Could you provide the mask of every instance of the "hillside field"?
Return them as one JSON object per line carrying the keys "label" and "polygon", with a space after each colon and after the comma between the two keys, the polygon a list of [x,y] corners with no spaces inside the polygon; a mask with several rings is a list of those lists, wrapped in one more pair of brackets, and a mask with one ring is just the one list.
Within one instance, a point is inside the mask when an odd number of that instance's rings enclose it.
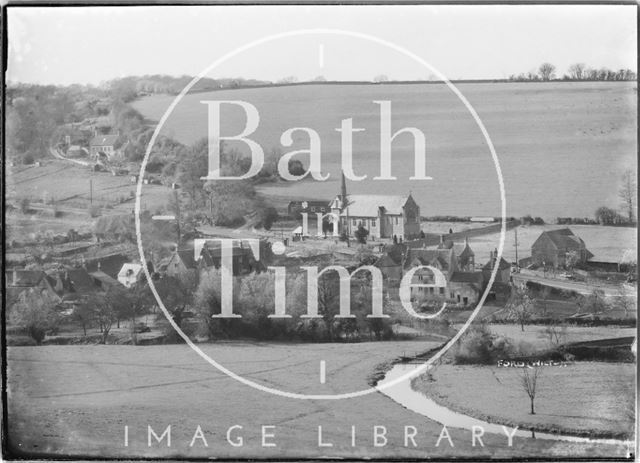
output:
{"label": "hillside field", "polygon": [[[308,149],[308,136],[300,131],[294,133],[292,147],[281,146],[280,137],[285,130],[294,127],[310,127],[317,131],[321,139],[322,171],[332,175],[327,181],[308,181],[266,186],[261,192],[298,199],[330,199],[339,192],[341,140],[337,129],[342,119],[353,118],[354,127],[367,129],[353,134],[354,173],[369,176],[365,181],[348,182],[349,192],[357,193],[413,194],[420,206],[422,215],[495,216],[500,215],[500,198],[496,170],[481,132],[462,103],[443,84],[324,85],[229,90],[187,95],[176,107],[162,132],[187,144],[207,136],[206,100],[241,100],[253,104],[259,111],[260,125],[251,138],[259,142],[267,153],[274,147],[284,153],[296,149]],[[604,205],[618,208],[617,192],[621,174],[627,169],[636,170],[637,137],[636,118],[637,83],[633,82],[553,82],[549,83],[487,83],[459,84],[458,88],[472,104],[486,127],[497,152],[506,190],[507,215],[520,216],[530,214],[550,220],[559,216],[592,217],[597,207]],[[398,181],[371,181],[372,176],[379,175],[380,131],[380,107],[373,101],[391,101],[393,131],[406,127],[416,127],[425,133],[427,144],[427,172],[434,180],[408,181],[413,174],[413,138],[404,134],[394,139],[392,170]],[[158,121],[173,100],[171,96],[156,95],[135,101],[133,106],[150,120]],[[221,119],[222,135],[242,132],[246,117],[242,110],[234,106],[223,108]],[[245,144],[229,142],[230,148],[247,149]]]}

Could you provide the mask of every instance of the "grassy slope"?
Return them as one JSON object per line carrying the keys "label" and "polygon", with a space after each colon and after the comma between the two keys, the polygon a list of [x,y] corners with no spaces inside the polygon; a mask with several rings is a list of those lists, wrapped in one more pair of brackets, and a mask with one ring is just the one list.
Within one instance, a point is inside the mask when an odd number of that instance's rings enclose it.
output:
{"label": "grassy slope", "polygon": [[633,429],[635,396],[635,365],[585,362],[572,364],[562,367],[544,367],[538,381],[538,390],[536,398],[536,415],[530,415],[529,400],[521,384],[521,370],[516,368],[500,368],[492,366],[465,366],[445,365],[438,367],[433,376],[436,381],[430,382],[423,376],[414,381],[414,387],[450,409],[487,421],[545,432],[553,432],[594,437],[630,437]]}

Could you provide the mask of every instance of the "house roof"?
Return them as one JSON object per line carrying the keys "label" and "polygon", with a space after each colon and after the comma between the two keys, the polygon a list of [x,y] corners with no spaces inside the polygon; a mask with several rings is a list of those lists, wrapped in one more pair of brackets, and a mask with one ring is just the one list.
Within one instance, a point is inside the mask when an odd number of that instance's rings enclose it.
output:
{"label": "house roof", "polygon": [[182,261],[186,268],[193,269],[197,267],[197,263],[195,259],[193,249],[188,250],[179,250],[172,256],[172,260],[176,254],[177,254]]}
{"label": "house roof", "polygon": [[483,277],[482,272],[459,272],[455,271],[457,272],[453,272],[450,278],[450,282],[463,283],[470,283],[474,284],[482,285],[483,281]]}
{"label": "house roof", "polygon": [[113,146],[118,139],[118,135],[97,135],[91,139],[90,144],[92,146]]}
{"label": "house roof", "polygon": [[416,259],[424,265],[429,265],[438,262],[444,271],[448,271],[452,252],[450,249],[435,249],[431,250],[425,249],[409,249],[407,253],[407,257],[405,261],[405,268],[410,268]]}
{"label": "house roof", "polygon": [[[410,196],[388,195],[347,195],[348,206],[341,213],[342,216],[346,216],[348,211],[349,216],[356,217],[378,217],[380,208],[383,208],[386,214],[399,215],[403,213],[403,208]],[[339,197],[331,203],[335,204],[340,202]]]}
{"label": "house roof", "polygon": [[41,270],[5,270],[5,276],[7,287],[36,287],[47,275]]}
{"label": "house roof", "polygon": [[[501,257],[499,262],[498,264],[499,270],[504,270],[509,268],[510,270],[511,266],[505,259]],[[483,267],[483,270],[491,270],[494,268],[495,262],[495,258],[492,257]]]}
{"label": "house roof", "polygon": [[92,272],[103,272],[110,277],[114,279],[117,279],[118,274],[124,264],[129,262],[129,258],[122,254],[115,254],[85,262],[87,271]]}
{"label": "house roof", "polygon": [[136,276],[140,274],[143,270],[143,266],[141,264],[137,263],[125,263],[120,270],[118,274],[118,278],[123,277],[127,277],[128,272],[130,271],[134,272],[132,274]]}
{"label": "house roof", "polygon": [[542,232],[541,236],[546,234],[554,244],[557,248],[568,249],[579,249],[586,246],[585,245],[584,241],[576,235],[568,228],[559,229],[546,231]]}
{"label": "house roof", "polygon": [[[85,268],[72,268],[65,271],[65,276],[69,276],[67,280],[73,285],[68,289],[78,294],[89,294],[94,292],[99,289],[95,281],[89,274]],[[65,291],[69,288],[65,287]]]}
{"label": "house roof", "polygon": [[390,255],[386,254],[385,254],[378,258],[374,265],[379,268],[384,267],[396,267],[400,265],[400,264],[393,259]]}
{"label": "house roof", "polygon": [[100,271],[90,272],[89,275],[96,280],[98,280],[103,286],[113,286],[120,285],[120,283],[109,275],[99,270]]}

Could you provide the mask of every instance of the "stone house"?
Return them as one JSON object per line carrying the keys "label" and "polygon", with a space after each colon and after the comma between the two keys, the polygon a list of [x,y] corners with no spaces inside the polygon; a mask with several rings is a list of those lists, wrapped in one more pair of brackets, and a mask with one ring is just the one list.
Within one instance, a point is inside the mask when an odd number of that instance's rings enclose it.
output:
{"label": "stone house", "polygon": [[499,261],[497,259],[498,253],[496,248],[492,253],[491,251],[489,261],[482,267],[482,273],[484,277],[484,281],[488,284],[493,270],[496,265],[499,267],[495,278],[494,283],[502,283],[506,284],[510,283],[511,277],[511,266],[502,256]]}

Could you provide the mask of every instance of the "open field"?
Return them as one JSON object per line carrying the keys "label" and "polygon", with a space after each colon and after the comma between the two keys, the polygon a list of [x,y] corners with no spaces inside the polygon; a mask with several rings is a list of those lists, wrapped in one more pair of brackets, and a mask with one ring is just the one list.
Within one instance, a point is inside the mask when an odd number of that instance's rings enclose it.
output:
{"label": "open field", "polygon": [[[339,192],[341,139],[335,129],[343,118],[353,118],[354,126],[367,129],[353,137],[354,164],[356,175],[368,174],[367,180],[347,183],[351,193],[370,193],[407,194],[410,189],[422,209],[422,215],[497,216],[500,212],[500,198],[496,171],[480,131],[462,103],[442,84],[388,85],[317,85],[220,91],[185,96],[168,120],[162,132],[189,144],[207,135],[207,112],[201,100],[243,100],[256,106],[260,113],[260,125],[251,138],[259,142],[268,153],[274,146],[284,152],[308,148],[308,136],[296,134],[292,148],[280,147],[280,134],[290,127],[311,127],[319,133],[322,143],[322,169],[332,177],[325,182],[309,181],[265,186],[260,192],[298,199],[330,199]],[[527,83],[459,84],[458,88],[472,104],[488,130],[499,158],[506,189],[507,215],[518,216],[529,214],[551,220],[558,216],[591,217],[600,205],[619,207],[617,192],[622,172],[637,167],[636,101],[637,84],[633,82],[554,82],[550,83]],[[413,139],[403,136],[394,141],[392,171],[399,181],[371,181],[372,177],[379,174],[379,106],[373,100],[388,100],[392,102],[393,129],[416,126],[427,135],[427,173],[434,179],[429,181],[409,181],[413,166]],[[158,95],[137,100],[134,105],[146,118],[158,121],[175,97]],[[236,108],[226,108],[221,124],[223,134],[240,133],[245,123],[244,113]],[[247,149],[240,142],[236,148]]]}
{"label": "open field", "polygon": [[[118,346],[61,346],[9,348],[8,355],[10,445],[25,452],[94,456],[200,457],[237,458],[258,457],[265,458],[339,456],[390,458],[419,458],[457,455],[477,458],[537,455],[550,457],[569,456],[625,456],[627,450],[624,446],[584,444],[516,438],[509,449],[505,435],[484,435],[484,447],[472,447],[470,432],[449,429],[455,448],[446,445],[434,446],[442,426],[400,406],[380,393],[339,401],[297,400],[273,396],[239,384],[208,365],[185,345],[146,347]],[[331,344],[306,344],[217,343],[199,346],[217,360],[237,373],[266,385],[304,393],[336,393],[367,388],[367,378],[378,364],[400,355],[403,350],[425,350],[437,344],[421,341],[391,343]],[[172,424],[172,448],[158,444],[147,447],[147,424],[159,433]],[[275,425],[277,448],[261,447],[260,440],[261,425]],[[374,447],[372,441],[373,425],[387,426],[389,442],[385,447]],[[232,447],[226,440],[226,430],[233,425],[244,426],[234,433],[244,435],[244,446]],[[420,431],[416,438],[417,448],[405,447],[402,435],[404,426],[414,426]],[[327,378],[324,386],[319,383],[319,360],[327,360]],[[199,424],[210,446],[197,439],[193,447],[188,446]],[[333,447],[318,447],[317,426],[323,427],[323,440],[333,442]],[[351,447],[351,425],[356,426],[357,438],[355,447]],[[129,426],[129,447],[124,447],[124,425]]]}
{"label": "open field", "polygon": [[[44,160],[41,167],[31,167],[9,168],[6,176],[7,184],[7,203],[12,204],[23,198],[30,199],[32,212],[26,215],[16,211],[7,214],[7,240],[23,240],[33,234],[51,231],[55,233],[65,233],[72,228],[82,232],[92,230],[94,219],[90,217],[88,210],[92,199],[94,205],[100,207],[102,215],[127,213],[133,211],[136,185],[130,182],[130,176],[116,176],[103,172],[93,172],[86,168],[77,166],[61,160]],[[168,187],[157,185],[143,185],[141,206],[153,212],[158,208],[163,208],[171,191]],[[58,217],[53,217],[52,206],[47,203],[54,200],[59,213]],[[90,180],[93,185],[93,193],[90,192]]]}
{"label": "open field", "polygon": [[486,421],[540,431],[597,437],[632,438],[635,406],[635,364],[593,362],[578,362],[557,367],[543,367],[537,383],[535,406],[535,415],[530,414],[529,399],[521,384],[522,369],[491,366],[470,366],[442,365],[433,372],[434,382],[422,377],[414,382],[414,387],[433,399],[451,409]]}

